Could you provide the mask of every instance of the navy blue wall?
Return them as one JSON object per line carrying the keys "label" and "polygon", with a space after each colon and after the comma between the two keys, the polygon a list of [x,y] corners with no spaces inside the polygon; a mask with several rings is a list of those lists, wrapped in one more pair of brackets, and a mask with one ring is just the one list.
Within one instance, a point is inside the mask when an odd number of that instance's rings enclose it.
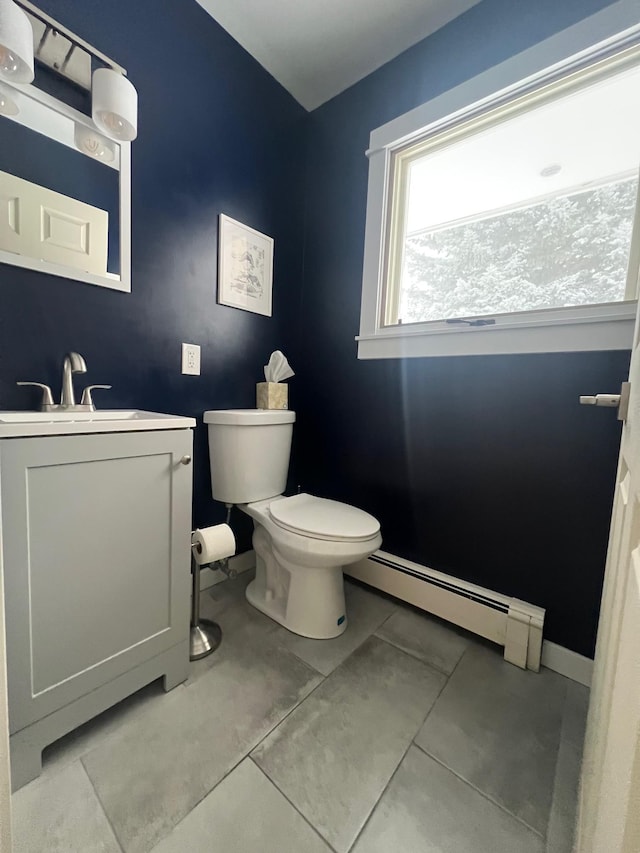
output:
{"label": "navy blue wall", "polygon": [[[14,386],[17,379],[47,381],[59,392],[62,355],[72,348],[84,354],[88,365],[87,382],[112,383],[113,391],[103,392],[98,405],[183,413],[199,417],[206,408],[253,406],[263,363],[274,348],[288,349],[286,335],[297,313],[302,251],[302,196],[300,135],[305,113],[283,89],[192,0],[113,0],[107,3],[41,0],[39,6],[126,67],[139,92],[139,136],[132,148],[133,281],[131,295],[0,265],[0,409],[36,407],[38,397]],[[216,304],[217,218],[221,211],[275,237],[274,317],[270,319]],[[220,520],[223,509],[212,504],[205,430],[201,426],[196,433],[194,476],[194,524],[203,525]],[[202,345],[202,376],[190,377],[180,375],[180,344],[184,341]],[[239,546],[250,548],[246,524]]]}
{"label": "navy blue wall", "polygon": [[359,320],[368,164],[365,155],[371,130],[609,4],[600,0],[539,0],[535,3],[484,0],[473,9],[311,114],[309,121],[309,154],[303,316],[306,353],[297,381],[299,477],[307,490],[359,504],[381,519],[385,550],[548,608],[545,637],[587,655],[593,651],[620,430],[612,413],[579,408],[578,394],[616,390],[628,370],[628,352],[373,361],[357,361],[355,341]]}

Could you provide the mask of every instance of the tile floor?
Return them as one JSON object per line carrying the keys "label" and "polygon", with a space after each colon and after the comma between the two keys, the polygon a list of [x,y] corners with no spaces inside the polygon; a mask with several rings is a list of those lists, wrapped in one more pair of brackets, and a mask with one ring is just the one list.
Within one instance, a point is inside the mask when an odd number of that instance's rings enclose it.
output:
{"label": "tile floor", "polygon": [[344,635],[332,641],[310,641],[289,633],[252,608],[243,597],[249,574],[211,588],[203,594],[203,614],[221,623],[225,639],[216,654],[193,664],[189,682],[164,695],[159,683],[150,686],[47,749],[42,777],[13,795],[15,853],[250,853],[389,853],[570,853],[577,783],[588,696],[586,689],[549,671],[528,673],[504,663],[499,649],[358,585],[346,583],[350,624]]}

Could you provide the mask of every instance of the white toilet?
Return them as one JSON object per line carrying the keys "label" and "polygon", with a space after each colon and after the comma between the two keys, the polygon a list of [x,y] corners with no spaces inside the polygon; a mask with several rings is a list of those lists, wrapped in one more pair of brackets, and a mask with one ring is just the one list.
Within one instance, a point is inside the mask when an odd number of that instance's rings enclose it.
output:
{"label": "white toilet", "polygon": [[256,577],[247,588],[247,598],[252,605],[291,631],[310,638],[327,639],[340,635],[347,628],[342,567],[369,556],[381,546],[380,524],[373,516],[352,506],[306,494],[284,497],[295,413],[287,410],[216,410],[203,413],[208,427],[213,498],[226,504],[236,504],[254,520],[253,542],[256,555]]}

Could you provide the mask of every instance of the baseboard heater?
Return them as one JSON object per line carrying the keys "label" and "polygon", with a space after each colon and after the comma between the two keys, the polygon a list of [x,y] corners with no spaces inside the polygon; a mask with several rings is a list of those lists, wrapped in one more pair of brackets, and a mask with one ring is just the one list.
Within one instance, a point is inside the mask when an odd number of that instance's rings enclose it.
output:
{"label": "baseboard heater", "polygon": [[512,597],[497,593],[379,550],[369,558],[345,567],[345,574],[483,637],[504,647],[504,659],[520,667],[536,671],[540,669],[545,610]]}

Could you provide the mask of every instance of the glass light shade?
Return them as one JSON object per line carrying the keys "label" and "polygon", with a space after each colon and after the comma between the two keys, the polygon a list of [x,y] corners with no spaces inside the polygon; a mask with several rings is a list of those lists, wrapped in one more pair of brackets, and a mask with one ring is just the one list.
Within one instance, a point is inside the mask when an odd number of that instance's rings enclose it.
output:
{"label": "glass light shade", "polygon": [[76,123],[74,130],[74,138],[75,144],[79,151],[87,155],[104,162],[112,162],[115,157],[115,147],[113,143],[95,131],[83,124]]}
{"label": "glass light shade", "polygon": [[0,76],[14,83],[30,83],[34,78],[33,30],[27,15],[11,0],[0,0]]}
{"label": "glass light shade", "polygon": [[138,98],[136,90],[132,83],[124,76],[109,68],[102,68],[94,71],[92,79],[92,115],[94,123],[104,134],[112,139],[120,141],[133,141],[137,135],[137,106]]}
{"label": "glass light shade", "polygon": [[14,98],[5,87],[0,85],[0,114],[7,116],[15,116],[20,112],[19,107]]}

